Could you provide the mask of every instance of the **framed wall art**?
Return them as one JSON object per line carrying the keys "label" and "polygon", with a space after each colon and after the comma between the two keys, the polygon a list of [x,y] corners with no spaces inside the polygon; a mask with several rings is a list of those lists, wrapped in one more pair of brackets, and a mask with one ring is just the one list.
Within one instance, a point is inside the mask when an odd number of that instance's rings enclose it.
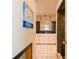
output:
{"label": "framed wall art", "polygon": [[33,21],[34,23],[33,16],[33,12],[26,3],[24,0],[23,5],[23,28],[33,28]]}

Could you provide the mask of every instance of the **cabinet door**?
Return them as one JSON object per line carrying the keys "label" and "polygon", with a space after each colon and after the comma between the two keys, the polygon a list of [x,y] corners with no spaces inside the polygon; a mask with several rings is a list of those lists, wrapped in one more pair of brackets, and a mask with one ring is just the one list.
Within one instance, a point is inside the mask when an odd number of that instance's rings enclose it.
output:
{"label": "cabinet door", "polygon": [[40,42],[38,43],[50,43],[50,34],[40,34],[39,40]]}
{"label": "cabinet door", "polygon": [[57,41],[56,34],[50,34],[50,41],[49,39],[50,43],[58,44],[57,43]]}

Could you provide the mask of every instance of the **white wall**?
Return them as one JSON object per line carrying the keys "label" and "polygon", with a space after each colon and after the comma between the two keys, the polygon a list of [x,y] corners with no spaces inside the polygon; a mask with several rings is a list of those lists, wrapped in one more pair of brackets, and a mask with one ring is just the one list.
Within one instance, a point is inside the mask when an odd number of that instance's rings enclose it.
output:
{"label": "white wall", "polygon": [[60,5],[63,0],[59,0],[57,4],[56,10],[58,10],[58,9]]}
{"label": "white wall", "polygon": [[[22,26],[22,4],[23,0],[12,0],[12,57],[14,57],[26,47],[32,42],[33,42],[34,39],[35,27],[32,29],[24,29]],[[28,0],[26,1],[28,5],[33,11],[35,13],[35,1],[33,0]],[[34,15],[34,22],[35,20],[35,14]]]}

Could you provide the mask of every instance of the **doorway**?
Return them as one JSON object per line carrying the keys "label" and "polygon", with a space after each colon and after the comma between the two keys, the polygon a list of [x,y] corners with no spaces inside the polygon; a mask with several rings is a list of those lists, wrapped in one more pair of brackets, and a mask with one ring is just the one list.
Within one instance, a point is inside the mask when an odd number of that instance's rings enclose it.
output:
{"label": "doorway", "polygon": [[64,59],[65,59],[65,43],[66,45],[65,36],[65,0],[63,0],[57,12],[57,52],[61,53],[61,54],[63,58]]}

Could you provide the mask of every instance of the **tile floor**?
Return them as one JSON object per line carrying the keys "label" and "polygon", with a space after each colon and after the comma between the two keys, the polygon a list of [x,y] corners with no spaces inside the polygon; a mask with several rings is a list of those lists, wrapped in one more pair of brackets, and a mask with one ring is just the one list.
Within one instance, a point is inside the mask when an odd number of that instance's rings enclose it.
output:
{"label": "tile floor", "polygon": [[[54,35],[50,35],[44,34],[46,35],[42,34],[44,35],[37,35],[36,39],[36,43],[40,43],[38,44],[36,44],[36,59],[57,59],[57,54],[56,56],[57,50],[56,52],[57,48],[56,47],[58,46],[52,44],[55,43],[56,43],[55,36]],[[41,45],[41,43],[42,43],[42,44]]]}

